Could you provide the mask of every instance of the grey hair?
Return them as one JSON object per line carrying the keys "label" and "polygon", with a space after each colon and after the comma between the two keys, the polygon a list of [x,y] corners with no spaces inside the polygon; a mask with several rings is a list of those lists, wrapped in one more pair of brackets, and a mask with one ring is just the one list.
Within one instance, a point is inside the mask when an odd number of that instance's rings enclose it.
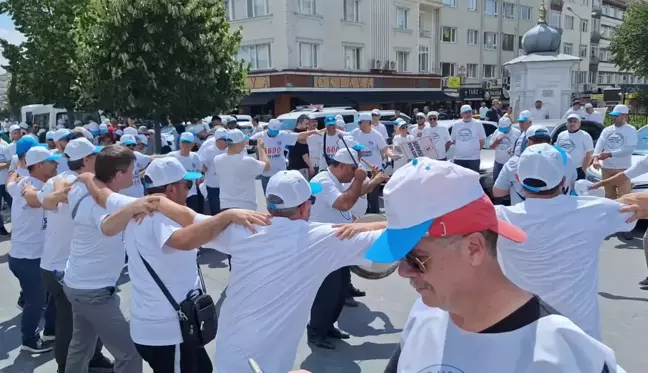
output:
{"label": "grey hair", "polygon": [[272,216],[277,217],[284,217],[288,218],[293,216],[299,210],[299,206],[288,208],[274,208],[270,206],[275,205],[280,205],[284,203],[283,199],[280,197],[272,194],[265,197],[268,205],[268,211]]}

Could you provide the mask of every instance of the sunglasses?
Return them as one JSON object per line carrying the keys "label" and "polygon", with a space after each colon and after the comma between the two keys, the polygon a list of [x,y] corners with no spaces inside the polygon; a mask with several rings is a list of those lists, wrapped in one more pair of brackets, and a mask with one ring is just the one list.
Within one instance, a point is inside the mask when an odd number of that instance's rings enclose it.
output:
{"label": "sunglasses", "polygon": [[316,197],[312,195],[311,195],[308,200],[309,202],[310,200],[311,205],[314,205],[316,201]]}
{"label": "sunglasses", "polygon": [[191,180],[182,180],[179,182],[175,184],[181,184],[186,183],[187,189],[191,189],[193,187],[193,183],[195,183]]}
{"label": "sunglasses", "polygon": [[[403,262],[411,268],[422,274],[424,274],[427,270],[425,264],[432,258],[430,257],[423,259],[416,256],[410,252],[401,260]],[[462,236],[457,236],[452,239],[442,246],[448,246],[458,241],[467,236],[468,235],[460,235]]]}

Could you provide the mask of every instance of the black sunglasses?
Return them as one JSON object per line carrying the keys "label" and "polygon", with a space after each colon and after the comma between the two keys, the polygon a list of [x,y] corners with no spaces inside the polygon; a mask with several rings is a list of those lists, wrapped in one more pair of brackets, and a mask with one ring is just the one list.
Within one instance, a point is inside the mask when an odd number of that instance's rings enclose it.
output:
{"label": "black sunglasses", "polygon": [[311,205],[314,205],[316,200],[316,197],[313,195],[311,195],[308,200],[310,201]]}

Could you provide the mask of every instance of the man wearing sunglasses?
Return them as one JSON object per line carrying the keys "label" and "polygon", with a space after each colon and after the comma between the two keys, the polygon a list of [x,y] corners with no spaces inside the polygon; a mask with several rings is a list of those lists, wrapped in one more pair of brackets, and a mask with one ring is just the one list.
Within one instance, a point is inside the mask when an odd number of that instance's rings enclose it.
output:
{"label": "man wearing sunglasses", "polygon": [[480,186],[478,173],[449,162],[441,162],[419,157],[398,170],[387,184],[384,193],[388,228],[366,254],[366,258],[381,263],[400,261],[399,274],[409,280],[421,297],[415,304],[404,327],[400,347],[387,368],[387,372],[412,373],[433,371],[507,373],[530,372],[600,372],[606,365],[609,372],[617,371],[613,352],[586,334],[566,318],[558,314],[537,296],[518,287],[504,275],[498,262],[498,240],[522,243],[526,238],[525,232],[515,226],[498,218],[496,210]]}

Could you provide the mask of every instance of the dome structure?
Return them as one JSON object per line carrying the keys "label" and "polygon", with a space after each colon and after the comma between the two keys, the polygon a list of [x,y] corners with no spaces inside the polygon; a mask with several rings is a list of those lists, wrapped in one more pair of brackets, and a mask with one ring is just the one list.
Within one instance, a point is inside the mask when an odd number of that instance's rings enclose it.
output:
{"label": "dome structure", "polygon": [[547,25],[545,20],[546,12],[543,0],[540,10],[540,18],[537,25],[524,34],[522,40],[522,47],[525,53],[525,54],[540,53],[556,53],[559,51],[561,42],[561,35],[559,31]]}

